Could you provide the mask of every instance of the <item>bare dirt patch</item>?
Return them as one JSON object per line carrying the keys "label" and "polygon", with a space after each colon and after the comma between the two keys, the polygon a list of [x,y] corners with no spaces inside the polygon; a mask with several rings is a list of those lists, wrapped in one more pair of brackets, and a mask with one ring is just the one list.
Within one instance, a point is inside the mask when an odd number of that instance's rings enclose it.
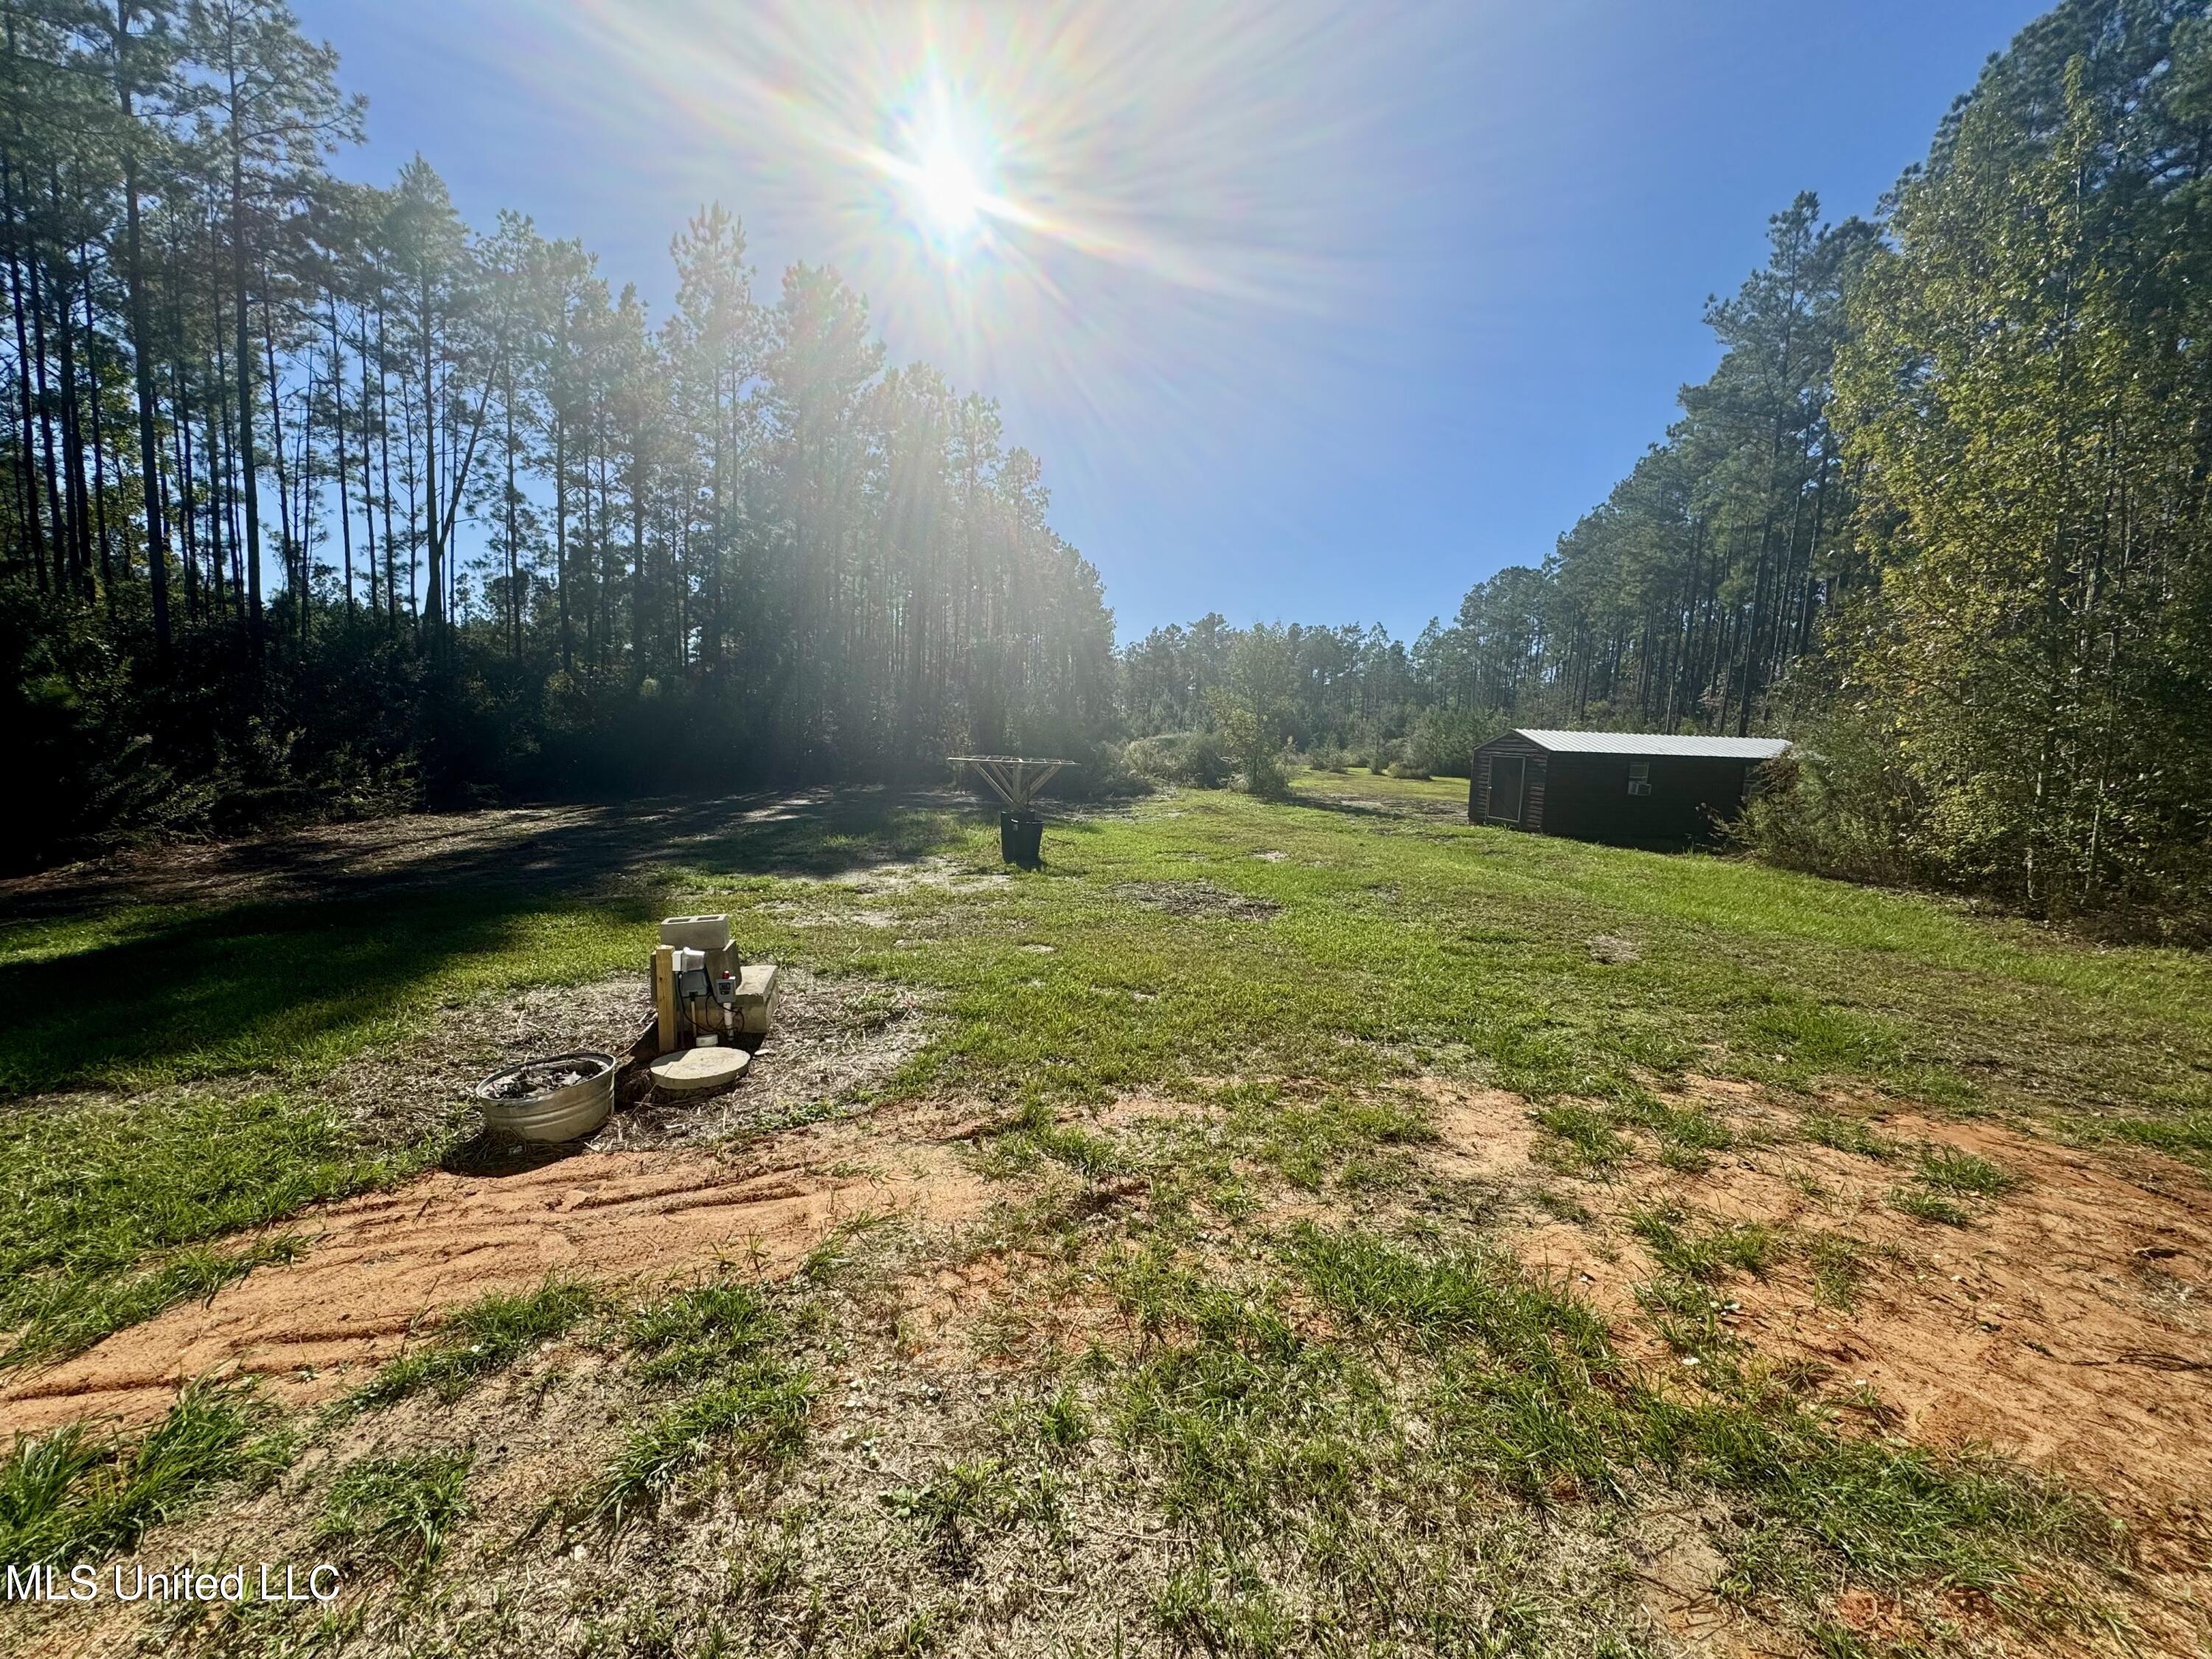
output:
{"label": "bare dirt patch", "polygon": [[[1796,1115],[1752,1085],[1698,1079],[1684,1100],[1727,1118],[1739,1141],[1697,1174],[1638,1163],[1613,1180],[1569,1182],[1591,1222],[1541,1221],[1516,1230],[1513,1246],[1532,1267],[1588,1299],[1607,1317],[1626,1352],[1660,1363],[1672,1357],[1640,1318],[1635,1287],[1662,1271],[1626,1223],[1641,1206],[1673,1202],[1702,1224],[1765,1222],[1789,1243],[1765,1279],[1732,1276],[1717,1296],[1735,1304],[1723,1318],[1736,1336],[1773,1360],[1806,1360],[1827,1370],[1840,1391],[1866,1383],[1897,1413],[1891,1422],[1924,1444],[1984,1444],[2090,1486],[2131,1513],[2161,1516],[2205,1499],[2203,1436],[2212,1429],[2212,1190],[2190,1169],[2155,1154],[2078,1150],[1990,1122],[1952,1123],[1901,1110],[1880,1114],[1869,1126],[1899,1154],[1882,1161],[1798,1139]],[[1432,1075],[1417,1080],[1437,1138],[1416,1152],[1428,1174],[1455,1182],[1530,1190],[1554,1182],[1531,1161],[1540,1137],[1522,1097]],[[1911,1150],[1926,1146],[1969,1152],[1998,1164],[2020,1182],[1962,1229],[1917,1221],[1888,1201],[1914,1173]],[[1820,1296],[1807,1249],[1824,1236],[1848,1240],[1863,1272],[1852,1308],[1829,1306]],[[1101,1121],[1129,1127],[1174,1111],[1173,1103],[1136,1094],[1117,1102]]]}
{"label": "bare dirt patch", "polygon": [[1424,1161],[1434,1173],[1453,1179],[1492,1182],[1527,1175],[1538,1135],[1525,1099],[1508,1091],[1425,1076],[1415,1086],[1432,1108],[1437,1139],[1425,1150]]}
{"label": "bare dirt patch", "polygon": [[[1723,1328],[1769,1365],[1795,1364],[1826,1396],[1878,1400],[1878,1418],[1847,1410],[1841,1420],[1937,1447],[1990,1447],[2094,1494],[2130,1525],[2140,1589],[2133,1607],[2146,1632],[2203,1632],[2200,1608],[2212,1603],[2212,1497],[2204,1445],[2212,1428],[2212,1191],[2195,1171],[2155,1154],[2072,1148],[1992,1122],[1947,1122],[1908,1111],[1877,1111],[1868,1126],[1899,1153],[1882,1160],[1797,1139],[1796,1118],[1747,1085],[1697,1083],[1690,1098],[1737,1126],[1740,1145],[1695,1174],[1638,1164],[1612,1180],[1574,1183],[1590,1222],[1547,1221],[1517,1231],[1510,1241],[1523,1261],[1596,1307],[1625,1352],[1656,1365],[1678,1363],[1638,1310],[1636,1288],[1662,1271],[1627,1223],[1639,1207],[1670,1202],[1698,1227],[1755,1221],[1774,1229],[1784,1248],[1765,1276],[1732,1274],[1712,1290]],[[1891,1196],[1911,1184],[1921,1146],[1970,1153],[2002,1166],[2019,1184],[1991,1201],[1972,1203],[1970,1226],[1934,1224],[1899,1212]],[[1512,1159],[1510,1110],[1498,1102],[1440,1116],[1444,1158],[1468,1158],[1470,1146]],[[1850,1250],[1856,1283],[1846,1297],[1821,1293],[1812,1252],[1821,1243]]]}
{"label": "bare dirt patch", "polygon": [[923,890],[963,892],[985,891],[1011,885],[1012,878],[1003,871],[981,871],[944,855],[933,855],[908,861],[890,861],[860,867],[828,878],[823,884],[866,893],[896,893]]}
{"label": "bare dirt patch", "polygon": [[[1901,1413],[1913,1438],[1936,1444],[1984,1443],[2081,1480],[2137,1513],[2207,1500],[2204,1435],[2212,1428],[2212,1192],[2187,1169],[2150,1154],[2117,1158],[2057,1145],[1990,1123],[1943,1123],[1900,1112],[1881,1119],[1880,1132],[1897,1140],[1943,1145],[1996,1161],[2024,1182],[1963,1230],[1912,1221],[1883,1201],[1902,1173],[1845,1152],[1806,1145],[1755,1152],[1680,1183],[1681,1201],[1724,1217],[1783,1220],[1801,1230],[1837,1231],[1868,1248],[1857,1307],[1849,1310],[1820,1304],[1808,1271],[1796,1261],[1728,1292],[1741,1303],[1740,1334],[1765,1352],[1831,1364],[1850,1382],[1863,1378]],[[1789,1177],[1808,1175],[1835,1195],[1815,1198]]]}
{"label": "bare dirt patch", "polygon": [[912,991],[861,977],[834,977],[787,968],[783,972],[774,1027],[737,1089],[707,1102],[648,1102],[618,1112],[587,1144],[593,1152],[694,1146],[801,1118],[840,1114],[864,1105],[927,1042],[936,1026],[925,1003]]}
{"label": "bare dirt patch", "polygon": [[[1679,1364],[1639,1309],[1636,1289],[1663,1271],[1628,1224],[1640,1207],[1678,1205],[1695,1227],[1760,1222],[1784,1242],[1778,1262],[1762,1277],[1733,1273],[1712,1289],[1723,1328],[1768,1366],[1796,1365],[1825,1396],[1879,1400],[1880,1417],[1845,1410],[1840,1423],[1943,1448],[1986,1447],[2051,1473],[2106,1504],[2130,1526],[2137,1589],[2130,1607],[2148,1640],[2202,1643],[2212,1596],[2212,1500],[2205,1447],[2212,1429],[2212,1191],[2195,1171],[2154,1153],[2072,1148],[1992,1122],[1947,1122],[1908,1111],[1876,1109],[1867,1126],[1897,1152],[1881,1160],[1802,1139],[1797,1115],[1752,1085],[1694,1079],[1685,1101],[1728,1119],[1739,1142],[1695,1174],[1638,1162],[1612,1178],[1571,1183],[1589,1219],[1536,1221],[1509,1235],[1522,1261],[1601,1312],[1622,1351],[1656,1367]],[[1466,1182],[1534,1184],[1528,1160],[1537,1137],[1518,1097],[1426,1079],[1419,1086],[1434,1105],[1438,1139],[1422,1154],[1433,1173]],[[1972,1203],[1970,1226],[1936,1225],[1899,1212],[1891,1195],[1911,1183],[1922,1146],[1971,1153],[2002,1166],[2019,1184],[1991,1201]],[[1719,1604],[1697,1587],[1674,1586],[1656,1607],[1679,1636],[1730,1645]],[[1856,1275],[1846,1307],[1817,1282],[1812,1251],[1845,1243]]]}
{"label": "bare dirt patch", "polygon": [[1179,918],[1263,921],[1278,914],[1283,907],[1275,901],[1238,893],[1203,879],[1180,881],[1117,883],[1109,890],[1115,897]]}
{"label": "bare dirt patch", "polygon": [[558,1272],[605,1284],[680,1277],[729,1260],[769,1277],[787,1273],[836,1227],[861,1216],[896,1214],[922,1222],[958,1222],[982,1210],[988,1190],[952,1146],[967,1126],[917,1115],[894,1128],[847,1122],[791,1132],[753,1155],[736,1158],[698,1152],[569,1155],[498,1177],[434,1171],[397,1188],[311,1210],[285,1224],[311,1241],[298,1262],[259,1270],[204,1304],[176,1308],[58,1365],[13,1380],[0,1394],[0,1433],[100,1415],[141,1422],[160,1413],[188,1378],[241,1370],[265,1377],[275,1397],[292,1406],[330,1398],[395,1354],[441,1311],[494,1290],[523,1290]]}
{"label": "bare dirt patch", "polygon": [[[353,1059],[314,1080],[301,1091],[320,1101],[374,1146],[417,1145],[465,1129],[476,1114],[470,1091],[487,1074],[544,1055],[591,1048],[623,1056],[653,1012],[641,963],[640,971],[577,986],[545,987],[490,994],[442,1007],[411,1037]],[[267,1086],[267,1079],[241,1079],[245,1086]]]}
{"label": "bare dirt patch", "polygon": [[[283,1085],[323,1104],[374,1149],[429,1145],[467,1138],[478,1121],[471,1091],[484,1076],[541,1055],[591,1048],[624,1056],[653,1014],[641,964],[640,970],[581,985],[494,994],[441,1008],[414,1035],[295,1086],[261,1073],[192,1084],[184,1093],[248,1093]],[[865,1103],[926,1044],[937,1027],[926,1005],[914,994],[881,981],[783,969],[775,1023],[738,1089],[708,1102],[624,1105],[586,1145],[596,1152],[698,1145],[745,1131],[843,1112]],[[27,1103],[25,1109],[64,1109],[94,1096],[52,1095]]]}

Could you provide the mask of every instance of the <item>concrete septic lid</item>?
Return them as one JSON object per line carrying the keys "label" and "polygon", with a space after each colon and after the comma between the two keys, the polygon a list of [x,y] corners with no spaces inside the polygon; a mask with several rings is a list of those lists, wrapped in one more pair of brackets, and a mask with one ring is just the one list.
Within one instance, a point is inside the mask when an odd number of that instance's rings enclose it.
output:
{"label": "concrete septic lid", "polygon": [[745,1049],[731,1046],[708,1046],[677,1051],[653,1061],[649,1068],[654,1085],[666,1093],[679,1095],[708,1092],[730,1086],[741,1078],[752,1058]]}

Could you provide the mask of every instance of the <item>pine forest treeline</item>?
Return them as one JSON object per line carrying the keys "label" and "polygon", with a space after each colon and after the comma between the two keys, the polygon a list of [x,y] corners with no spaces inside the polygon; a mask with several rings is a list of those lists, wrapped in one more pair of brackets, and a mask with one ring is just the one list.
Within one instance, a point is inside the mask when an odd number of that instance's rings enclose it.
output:
{"label": "pine forest treeline", "polygon": [[343,182],[329,164],[362,133],[363,107],[338,88],[336,61],[271,0],[12,0],[5,7],[0,209],[12,319],[0,496],[0,696],[20,774],[51,781],[37,823],[10,826],[15,856],[47,852],[88,824],[210,827],[284,805],[339,806],[518,787],[635,787],[661,779],[903,775],[961,747],[1063,743],[1106,729],[1113,690],[1111,623],[1095,571],[1048,528],[1039,463],[1006,441],[994,408],[923,367],[887,368],[860,298],[826,269],[794,265],[771,300],[755,295],[738,222],[708,207],[675,239],[676,307],[657,321],[576,242],[549,240],[519,216],[474,231],[419,157],[383,190]]}

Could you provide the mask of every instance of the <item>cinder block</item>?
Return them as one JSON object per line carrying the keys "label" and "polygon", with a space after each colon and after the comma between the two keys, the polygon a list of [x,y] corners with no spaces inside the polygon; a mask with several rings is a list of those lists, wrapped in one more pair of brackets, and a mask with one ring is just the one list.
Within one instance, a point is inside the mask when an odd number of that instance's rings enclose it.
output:
{"label": "cinder block", "polygon": [[726,914],[665,918],[659,925],[659,944],[712,953],[728,951],[731,945],[730,919]]}
{"label": "cinder block", "polygon": [[734,1009],[743,1032],[748,1035],[765,1035],[769,1029],[778,991],[778,969],[774,964],[750,964],[740,969]]}

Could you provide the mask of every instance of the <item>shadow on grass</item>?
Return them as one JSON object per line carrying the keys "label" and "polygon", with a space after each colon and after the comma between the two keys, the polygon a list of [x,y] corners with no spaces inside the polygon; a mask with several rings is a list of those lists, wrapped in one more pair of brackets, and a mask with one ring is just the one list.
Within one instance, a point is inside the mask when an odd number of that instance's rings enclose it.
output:
{"label": "shadow on grass", "polygon": [[962,798],[867,790],[592,811],[504,841],[440,836],[422,857],[357,872],[309,861],[291,872],[307,896],[258,899],[157,921],[127,940],[55,957],[0,963],[0,1099],[77,1085],[151,1081],[287,1066],[392,1016],[422,985],[474,957],[568,950],[580,964],[605,946],[591,936],[609,927],[647,929],[661,912],[659,888],[685,874],[830,877],[852,869],[914,859],[946,845],[959,833],[949,811]]}
{"label": "shadow on grass", "polygon": [[944,837],[943,815],[971,808],[972,799],[959,792],[879,787],[750,793],[704,799],[669,798],[440,815],[316,826],[210,848],[181,847],[107,867],[88,866],[0,882],[0,926],[62,920],[136,904],[222,905],[270,899],[315,902],[424,890],[524,887],[540,891],[577,891],[678,866],[727,866],[732,872],[820,876],[929,851]]}
{"label": "shadow on grass", "polygon": [[822,879],[881,864],[909,862],[945,849],[957,836],[957,823],[968,817],[975,804],[966,796],[947,793],[912,793],[857,789],[753,813],[720,833],[696,836],[668,849],[686,867],[708,872]]}
{"label": "shadow on grass", "polygon": [[131,940],[58,959],[0,964],[0,1002],[9,1012],[0,1042],[0,1097],[79,1084],[283,1066],[325,1040],[362,1030],[388,1016],[412,990],[461,957],[514,947],[526,929],[553,918],[644,925],[653,910],[644,895],[550,902],[544,895],[513,887],[506,890],[435,891],[309,904],[249,904],[158,926]]}
{"label": "shadow on grass", "polygon": [[455,1145],[437,1160],[437,1167],[447,1173],[481,1178],[501,1179],[530,1173],[584,1154],[586,1144],[581,1140],[559,1143],[526,1142],[500,1139],[481,1132]]}
{"label": "shadow on grass", "polygon": [[1334,795],[1317,791],[1295,791],[1277,804],[1318,810],[1355,818],[1435,823],[1466,823],[1463,809],[1453,811],[1448,804],[1441,808],[1413,801],[1399,804],[1378,798],[1359,798]]}

